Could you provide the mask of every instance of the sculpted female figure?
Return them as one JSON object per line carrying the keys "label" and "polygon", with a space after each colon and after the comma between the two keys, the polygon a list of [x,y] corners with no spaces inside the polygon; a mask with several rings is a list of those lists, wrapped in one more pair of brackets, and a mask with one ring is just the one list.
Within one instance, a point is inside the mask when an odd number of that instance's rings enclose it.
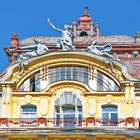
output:
{"label": "sculpted female figure", "polygon": [[74,44],[74,40],[73,42],[74,36],[74,35],[72,31],[71,32],[71,27],[69,25],[65,25],[64,28],[64,30],[59,29],[54,26],[51,22],[49,18],[48,21],[48,22],[51,27],[55,30],[61,33],[62,38],[59,38],[58,42],[57,47],[62,48],[64,50],[70,50],[75,49]]}

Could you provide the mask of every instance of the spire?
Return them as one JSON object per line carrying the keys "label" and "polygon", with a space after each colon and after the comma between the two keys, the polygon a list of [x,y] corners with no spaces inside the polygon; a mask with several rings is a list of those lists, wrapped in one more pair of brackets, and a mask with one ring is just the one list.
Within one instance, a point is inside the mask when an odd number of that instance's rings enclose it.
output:
{"label": "spire", "polygon": [[84,11],[84,16],[89,16],[88,13],[88,7],[86,5]]}
{"label": "spire", "polygon": [[76,19],[74,19],[72,23],[72,26],[77,26]]}

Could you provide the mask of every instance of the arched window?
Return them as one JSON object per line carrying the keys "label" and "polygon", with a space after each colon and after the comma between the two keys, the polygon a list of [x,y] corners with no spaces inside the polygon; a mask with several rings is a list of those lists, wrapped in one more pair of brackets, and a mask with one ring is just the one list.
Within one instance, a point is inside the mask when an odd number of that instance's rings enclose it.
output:
{"label": "arched window", "polygon": [[106,125],[114,125],[112,126],[117,125],[118,119],[118,107],[115,105],[103,105],[102,108],[102,118],[105,126]]}
{"label": "arched window", "polygon": [[22,106],[21,107],[21,118],[36,118],[37,116],[37,109],[35,105],[24,105]]}
{"label": "arched window", "polygon": [[58,126],[69,127],[73,127],[82,125],[81,121],[82,119],[82,104],[80,99],[75,96],[77,95],[75,95],[70,92],[67,92],[63,94],[55,101],[55,111],[56,125]]}
{"label": "arched window", "polygon": [[83,31],[82,31],[79,36],[88,36],[87,32]]}

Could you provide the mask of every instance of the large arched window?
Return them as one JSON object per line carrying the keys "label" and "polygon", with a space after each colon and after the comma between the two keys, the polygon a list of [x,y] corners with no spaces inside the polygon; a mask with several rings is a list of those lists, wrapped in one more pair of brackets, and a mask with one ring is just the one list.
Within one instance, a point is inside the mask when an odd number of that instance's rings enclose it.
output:
{"label": "large arched window", "polygon": [[117,82],[108,75],[99,70],[96,70],[96,68],[94,73],[94,69],[91,69],[87,66],[74,66],[70,65],[72,66],[67,66],[51,67],[49,68],[45,71],[39,71],[35,73],[26,79],[19,87],[19,91],[30,91],[34,92],[37,91],[41,91],[45,89],[48,85],[56,82],[75,81],[79,81],[77,82],[83,83],[87,85],[92,89],[96,91],[116,91],[120,91],[121,89]]}
{"label": "large arched window", "polygon": [[106,125],[114,125],[112,126],[117,125],[118,119],[118,107],[115,105],[103,105],[102,108],[102,118],[105,126]]}
{"label": "large arched window", "polygon": [[56,125],[58,126],[69,127],[73,127],[82,125],[81,121],[82,119],[82,103],[80,99],[75,95],[70,92],[67,92],[63,94],[55,101],[55,111]]}
{"label": "large arched window", "polygon": [[36,118],[37,116],[37,109],[35,105],[24,105],[22,106],[21,107],[21,118]]}

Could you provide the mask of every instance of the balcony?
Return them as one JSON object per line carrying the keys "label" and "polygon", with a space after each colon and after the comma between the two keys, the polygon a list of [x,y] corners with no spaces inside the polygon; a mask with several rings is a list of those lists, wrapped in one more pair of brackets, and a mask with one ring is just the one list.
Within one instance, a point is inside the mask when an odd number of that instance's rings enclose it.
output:
{"label": "balcony", "polygon": [[114,120],[107,120],[97,119],[90,117],[91,118],[73,119],[64,119],[40,118],[19,118],[0,118],[0,130],[10,130],[14,129],[14,130],[18,129],[22,130],[23,129],[33,129],[56,130],[75,129],[79,130],[82,129],[82,130],[87,129],[106,129],[110,130],[113,129],[117,130],[126,129],[131,129],[136,130],[140,129],[140,120],[138,119],[130,118]]}

